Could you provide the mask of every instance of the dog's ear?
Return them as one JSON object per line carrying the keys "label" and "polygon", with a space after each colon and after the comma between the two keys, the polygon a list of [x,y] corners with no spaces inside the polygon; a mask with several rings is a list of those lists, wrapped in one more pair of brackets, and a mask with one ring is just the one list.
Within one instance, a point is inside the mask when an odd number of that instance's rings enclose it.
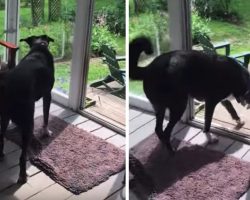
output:
{"label": "dog's ear", "polygon": [[24,42],[23,41],[25,42],[31,47],[33,43],[35,36],[30,36],[30,37],[22,39],[20,39],[20,42]]}
{"label": "dog's ear", "polygon": [[40,37],[47,41],[49,43],[50,42],[54,42],[54,39],[50,37],[47,35],[41,35]]}
{"label": "dog's ear", "polygon": [[48,40],[51,42],[54,42],[54,39],[48,36]]}

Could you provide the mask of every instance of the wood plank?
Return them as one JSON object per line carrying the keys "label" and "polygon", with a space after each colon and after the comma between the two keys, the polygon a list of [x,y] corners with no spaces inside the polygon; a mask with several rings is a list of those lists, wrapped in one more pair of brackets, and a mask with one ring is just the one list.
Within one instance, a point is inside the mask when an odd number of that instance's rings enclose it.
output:
{"label": "wood plank", "polygon": [[19,159],[21,154],[21,150],[16,150],[18,151],[15,151],[6,155],[4,159],[0,164],[0,173],[4,171],[5,171],[10,168],[18,165],[19,163]]}
{"label": "wood plank", "polygon": [[125,126],[125,109],[126,111],[125,104],[125,100],[115,96],[115,95],[110,94],[109,92],[94,88],[88,88],[87,96],[92,99],[96,101],[95,105],[92,106],[86,109],[85,110],[85,111],[93,113],[97,113],[104,117],[109,119],[124,126]]}
{"label": "wood plank", "polygon": [[142,112],[138,110],[133,109],[129,109],[129,121],[130,121],[142,114]]}
{"label": "wood plank", "polygon": [[77,114],[64,118],[65,121],[71,124],[76,125],[77,125],[84,122],[88,121],[88,119],[78,114]]}
{"label": "wood plank", "polygon": [[242,197],[241,196],[239,200],[250,200],[250,188]]}
{"label": "wood plank", "polygon": [[73,194],[67,190],[63,187],[58,184],[54,184],[46,188],[40,192],[29,198],[27,199],[30,200],[59,200],[63,200],[68,198],[72,196]]}
{"label": "wood plank", "polygon": [[248,145],[238,141],[234,142],[225,152],[225,153],[233,156],[238,158],[242,158],[250,148],[250,145]]}
{"label": "wood plank", "polygon": [[26,199],[34,195],[53,184],[54,184],[54,181],[53,181],[47,176],[43,173],[42,172],[30,178],[29,178],[27,183],[22,185],[16,184],[13,185],[9,188],[5,190],[0,193],[0,199],[11,200],[21,199],[20,200]]}
{"label": "wood plank", "polygon": [[200,132],[191,139],[190,142],[195,145],[199,145],[205,147],[208,143],[207,137],[206,137],[205,133],[203,133],[202,131]]}
{"label": "wood plank", "polygon": [[75,112],[72,111],[68,109],[61,109],[63,110],[59,110],[51,112],[52,115],[56,116],[61,119],[63,119],[67,117],[69,117],[76,114],[75,113]]}
{"label": "wood plank", "polygon": [[125,145],[125,137],[121,135],[117,134],[111,137],[112,138],[107,139],[107,142],[109,142],[118,147],[121,147]]}
{"label": "wood plank", "polygon": [[96,130],[91,133],[96,136],[106,140],[107,139],[117,134],[117,133],[105,127],[103,127],[101,128]]}
{"label": "wood plank", "polygon": [[[131,148],[133,147],[140,142],[151,135],[154,134],[155,125],[156,121],[154,118],[153,120],[147,123],[143,126],[142,126],[134,132],[130,134],[129,139],[129,148]],[[188,126],[181,123],[177,123],[175,127],[172,132],[172,136],[170,137],[174,137],[175,134],[183,129]],[[167,123],[168,123],[167,120],[164,120],[163,126],[166,127]]]}
{"label": "wood plank", "polygon": [[214,150],[218,151],[223,152],[228,148],[229,148],[229,146],[233,144],[234,140],[233,140],[230,138],[225,137],[221,136],[218,137],[219,140],[217,144],[210,144],[205,147],[212,150]]}
{"label": "wood plank", "polygon": [[122,189],[121,189],[117,191],[113,194],[105,199],[106,200],[125,200],[126,199],[125,188],[124,188]]}
{"label": "wood plank", "polygon": [[154,120],[155,117],[153,115],[145,113],[142,114],[138,117],[132,120],[129,124],[129,133],[133,133],[134,132],[141,127],[147,123],[153,120]]}
{"label": "wood plank", "polygon": [[17,181],[19,173],[19,166],[15,166],[17,167],[14,167],[0,173],[0,178],[1,176],[0,181],[0,199],[2,199],[1,196],[2,190],[3,190],[12,185],[15,185]]}
{"label": "wood plank", "polygon": [[9,140],[5,139],[4,140],[4,153],[7,154],[17,150],[21,148],[20,147],[14,143]]}
{"label": "wood plank", "polygon": [[110,177],[106,182],[102,183],[99,185],[84,193],[79,194],[81,195],[76,195],[72,196],[66,200],[99,200],[104,199],[123,187],[123,184],[122,184],[124,177],[124,171]]}
{"label": "wood plank", "polygon": [[129,148],[131,148],[138,144],[140,142],[154,133],[155,120],[151,121],[147,123],[143,126],[142,126],[134,132],[133,133],[129,135]]}
{"label": "wood plank", "polygon": [[91,120],[89,120],[87,121],[77,125],[77,127],[86,131],[89,132],[96,130],[102,127],[101,125]]}
{"label": "wood plank", "polygon": [[186,127],[180,131],[176,134],[175,133],[174,137],[180,140],[190,141],[188,140],[190,140],[201,132],[201,129],[196,128],[188,126],[189,127]]}

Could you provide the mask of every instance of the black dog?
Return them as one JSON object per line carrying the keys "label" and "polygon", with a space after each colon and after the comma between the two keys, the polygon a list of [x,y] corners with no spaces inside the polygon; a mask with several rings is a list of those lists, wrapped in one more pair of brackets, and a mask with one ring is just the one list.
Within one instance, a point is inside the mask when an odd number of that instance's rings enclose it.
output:
{"label": "black dog", "polygon": [[[160,140],[167,145],[167,147],[173,154],[173,150],[170,143],[170,138],[172,130],[183,114],[184,113],[189,95],[200,100],[205,100],[205,123],[204,130],[210,143],[217,142],[217,138],[213,135],[209,133],[212,118],[214,110],[217,104],[226,98],[230,95],[234,96],[238,102],[250,104],[250,76],[248,71],[235,60],[226,56],[212,55],[208,55],[199,51],[174,51],[157,56],[147,67],[138,67],[138,59],[143,51],[147,54],[153,53],[151,42],[146,38],[142,37],[134,40],[130,43],[129,50],[129,73],[131,79],[139,80],[143,80],[144,92],[154,108],[156,117],[156,126],[155,131]],[[169,123],[164,131],[162,126],[166,108],[170,111]],[[237,120],[237,114],[231,105],[228,105],[227,109],[235,120]],[[232,104],[227,100],[226,104]]]}
{"label": "black dog", "polygon": [[20,62],[14,69],[9,71],[5,74],[3,82],[4,84],[1,89],[1,124],[0,147],[0,157],[2,160],[4,156],[3,151],[4,135],[10,120],[14,122],[21,131],[22,141],[22,146],[21,144],[22,151],[19,164],[20,168],[20,172],[18,182],[23,183],[27,182],[26,167],[26,159],[27,149],[33,137],[34,115],[35,102],[43,96],[44,131],[48,134],[49,132],[47,128],[51,98],[51,92],[54,82],[54,64],[53,57],[48,48],[49,42],[53,42],[54,40],[46,35],[39,36],[33,36],[19,40],[27,42],[30,47],[30,51]]}

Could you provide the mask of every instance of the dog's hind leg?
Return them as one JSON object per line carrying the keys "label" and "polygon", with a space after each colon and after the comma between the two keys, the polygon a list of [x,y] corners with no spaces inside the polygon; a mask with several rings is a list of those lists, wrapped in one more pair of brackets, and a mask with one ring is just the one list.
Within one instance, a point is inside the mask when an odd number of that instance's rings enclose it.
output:
{"label": "dog's hind leg", "polygon": [[206,101],[205,104],[205,123],[203,132],[206,134],[208,141],[208,143],[212,144],[218,142],[218,137],[213,134],[209,133],[211,125],[213,115],[215,108],[217,104],[217,102],[211,101]]}
{"label": "dog's hind leg", "polygon": [[5,116],[1,116],[1,125],[0,140],[0,160],[1,162],[4,158],[4,151],[3,153],[4,145],[4,136],[6,132],[9,122],[10,119],[9,118]]}
{"label": "dog's hind leg", "polygon": [[48,130],[48,127],[49,113],[51,101],[51,94],[50,92],[44,96],[43,99],[43,120],[44,118],[43,130],[44,134],[47,134],[45,135],[50,136],[52,134],[51,131]]}
{"label": "dog's hind leg", "polygon": [[241,120],[237,113],[232,104],[229,100],[225,100],[221,102],[222,104],[226,109],[229,113],[231,115],[232,119],[236,121],[237,125],[238,128],[242,127],[245,123],[245,122]]}
{"label": "dog's hind leg", "polygon": [[168,150],[169,150],[173,155],[174,151],[171,145],[170,138],[171,140],[171,135],[172,131],[176,124],[181,118],[185,110],[187,102],[187,99],[186,99],[181,102],[176,102],[176,105],[171,108],[169,108],[170,113],[169,120],[168,124],[164,131],[163,139],[162,140],[166,145]]}
{"label": "dog's hind leg", "polygon": [[27,179],[26,168],[27,152],[29,147],[30,147],[31,141],[33,139],[34,119],[34,109],[35,105],[33,102],[29,102],[31,103],[20,104],[20,107],[22,104],[22,109],[18,111],[23,114],[22,115],[22,119],[20,114],[18,117],[14,122],[16,123],[20,130],[21,134],[21,140],[22,138],[21,145],[21,150],[22,148],[21,155],[19,161],[20,172],[19,174],[18,183],[22,184],[26,183]]}
{"label": "dog's hind leg", "polygon": [[166,107],[162,106],[154,106],[155,113],[156,117],[156,121],[155,132],[160,140],[162,139],[163,135],[163,122],[166,109]]}

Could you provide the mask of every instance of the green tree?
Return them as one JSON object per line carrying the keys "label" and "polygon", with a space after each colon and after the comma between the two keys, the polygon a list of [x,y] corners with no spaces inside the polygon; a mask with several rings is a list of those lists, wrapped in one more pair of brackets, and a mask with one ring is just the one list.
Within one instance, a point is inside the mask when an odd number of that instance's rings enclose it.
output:
{"label": "green tree", "polygon": [[49,21],[56,21],[60,19],[61,15],[61,0],[49,0]]}
{"label": "green tree", "polygon": [[44,0],[31,0],[31,8],[32,18],[32,22],[33,26],[38,26],[40,23],[44,21]]}

